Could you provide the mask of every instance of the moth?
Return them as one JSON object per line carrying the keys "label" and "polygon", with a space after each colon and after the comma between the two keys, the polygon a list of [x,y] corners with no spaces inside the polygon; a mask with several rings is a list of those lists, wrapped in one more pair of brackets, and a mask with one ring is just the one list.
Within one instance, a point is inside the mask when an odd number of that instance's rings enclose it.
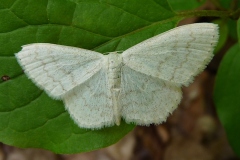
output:
{"label": "moth", "polygon": [[134,123],[138,125],[142,125],[159,124],[165,121],[170,114],[176,109],[182,98],[181,86],[187,86],[192,82],[194,77],[201,72],[212,59],[214,47],[217,43],[218,39],[218,25],[207,23],[197,23],[178,27],[148,39],[126,50],[121,54],[114,52],[104,55],[94,51],[73,47],[53,44],[41,43],[30,44],[23,46],[21,51],[15,55],[26,74],[37,86],[45,91],[51,98],[63,101],[66,109],[75,123],[82,128],[99,129],[110,126],[119,125],[122,117],[128,123]]}

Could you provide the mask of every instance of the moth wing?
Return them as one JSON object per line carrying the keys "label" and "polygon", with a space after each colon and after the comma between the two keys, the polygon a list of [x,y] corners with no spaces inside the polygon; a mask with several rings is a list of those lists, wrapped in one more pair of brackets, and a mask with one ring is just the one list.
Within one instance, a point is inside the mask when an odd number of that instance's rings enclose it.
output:
{"label": "moth wing", "polygon": [[24,46],[20,52],[15,55],[19,63],[22,67],[29,78],[38,86],[42,89],[44,89],[49,96],[55,99],[60,99],[69,91],[75,87],[83,83],[90,78],[100,70],[102,66],[102,62],[103,56],[99,53],[93,51],[72,47],[58,45],[52,44],[37,43]]}
{"label": "moth wing", "polygon": [[133,122],[138,125],[149,125],[152,123],[159,124],[165,121],[170,113],[172,113],[176,108],[180,102],[182,97],[181,88],[175,84],[171,82],[165,81],[155,77],[150,76],[134,70],[127,66],[123,66],[122,69],[121,81],[122,79],[120,96],[119,98],[122,109],[122,115],[126,122]]}
{"label": "moth wing", "polygon": [[216,44],[218,40],[218,26],[214,24],[206,23],[197,23],[178,27],[151,38],[140,43],[130,48],[123,52],[123,64],[128,66],[134,70],[160,79],[178,84],[179,86],[183,85],[188,86],[190,82],[192,82],[194,77],[202,71],[210,61],[214,55],[212,53]]}
{"label": "moth wing", "polygon": [[105,126],[110,126],[114,125],[114,118],[112,105],[112,96],[110,92],[108,79],[107,76],[107,70],[102,69],[86,81],[75,88],[66,94],[65,94],[63,98],[66,108],[70,114],[72,118],[78,126],[84,128],[99,129]]}

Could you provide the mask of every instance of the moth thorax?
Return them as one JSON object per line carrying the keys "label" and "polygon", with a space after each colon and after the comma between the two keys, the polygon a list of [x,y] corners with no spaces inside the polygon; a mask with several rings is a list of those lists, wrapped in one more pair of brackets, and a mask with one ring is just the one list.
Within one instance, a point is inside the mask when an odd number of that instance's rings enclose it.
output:
{"label": "moth thorax", "polygon": [[121,54],[114,53],[110,53],[108,56],[108,67],[109,73],[108,71],[109,76],[109,80],[111,85],[111,88],[119,89],[120,87],[121,79],[120,75],[121,77],[121,72],[122,58]]}

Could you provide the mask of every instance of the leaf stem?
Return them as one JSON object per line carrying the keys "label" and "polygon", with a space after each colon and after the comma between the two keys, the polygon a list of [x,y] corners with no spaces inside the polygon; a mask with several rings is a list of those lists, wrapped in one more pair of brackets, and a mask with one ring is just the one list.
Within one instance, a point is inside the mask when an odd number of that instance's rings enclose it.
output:
{"label": "leaf stem", "polygon": [[225,11],[209,10],[192,10],[194,11],[189,11],[177,12],[177,15],[184,18],[191,17],[213,17],[228,18],[232,18],[232,16],[231,15],[235,12]]}

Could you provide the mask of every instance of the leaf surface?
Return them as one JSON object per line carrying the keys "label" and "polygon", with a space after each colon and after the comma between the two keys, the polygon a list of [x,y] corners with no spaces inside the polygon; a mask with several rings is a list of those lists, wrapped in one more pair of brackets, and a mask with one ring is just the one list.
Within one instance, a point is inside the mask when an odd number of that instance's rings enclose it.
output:
{"label": "leaf surface", "polygon": [[214,92],[214,100],[217,108],[217,112],[220,119],[225,129],[230,143],[235,152],[239,157],[240,155],[240,144],[238,140],[239,139],[240,131],[240,124],[239,126],[240,118],[240,98],[239,100],[240,94],[240,53],[240,46],[239,44],[235,44],[234,46],[230,48],[226,54],[221,62],[220,66],[218,70]]}

